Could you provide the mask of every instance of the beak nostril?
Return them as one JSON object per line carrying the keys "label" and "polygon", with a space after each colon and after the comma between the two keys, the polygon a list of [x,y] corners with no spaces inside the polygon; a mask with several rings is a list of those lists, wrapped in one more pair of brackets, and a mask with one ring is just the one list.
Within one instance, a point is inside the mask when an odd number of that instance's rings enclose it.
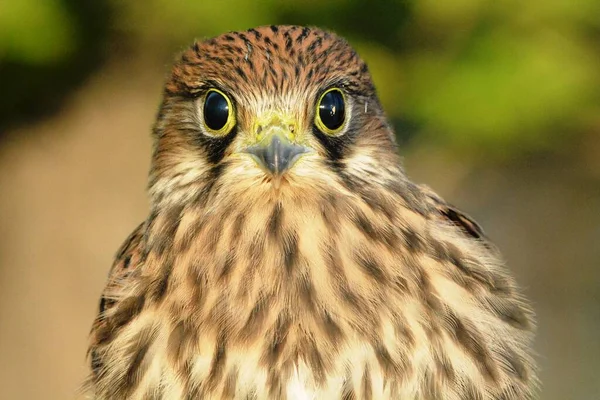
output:
{"label": "beak nostril", "polygon": [[263,129],[263,126],[261,125],[260,124],[257,128],[256,135],[257,133],[257,135],[261,133]]}
{"label": "beak nostril", "polygon": [[288,128],[291,133],[294,133],[295,128],[294,125],[289,125],[289,126]]}

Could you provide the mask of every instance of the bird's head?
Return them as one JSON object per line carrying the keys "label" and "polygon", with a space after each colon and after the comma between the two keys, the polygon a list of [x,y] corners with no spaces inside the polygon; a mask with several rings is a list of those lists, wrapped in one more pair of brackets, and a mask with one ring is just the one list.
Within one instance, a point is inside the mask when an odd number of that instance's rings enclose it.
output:
{"label": "bird's head", "polygon": [[291,26],[270,26],[225,34],[196,44],[182,54],[166,85],[163,102],[154,131],[156,140],[151,177],[151,191],[156,201],[199,200],[218,199],[217,192],[230,199],[243,197],[258,202],[273,198],[321,196],[332,192],[332,187],[337,187],[337,192],[349,191],[348,181],[369,186],[385,178],[398,164],[392,132],[384,116],[366,65],[344,39],[322,30]]}

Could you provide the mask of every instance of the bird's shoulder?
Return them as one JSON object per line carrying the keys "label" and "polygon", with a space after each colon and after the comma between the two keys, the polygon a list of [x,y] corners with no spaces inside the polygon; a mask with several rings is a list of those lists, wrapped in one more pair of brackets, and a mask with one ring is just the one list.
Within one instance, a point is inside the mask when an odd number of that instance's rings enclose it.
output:
{"label": "bird's shoulder", "polygon": [[122,244],[117,252],[109,273],[107,281],[99,302],[97,315],[91,331],[92,342],[90,347],[92,362],[92,369],[95,370],[99,368],[95,363],[93,348],[103,341],[103,332],[107,332],[107,321],[106,317],[119,303],[124,298],[120,294],[122,288],[127,287],[127,282],[131,279],[133,274],[140,266],[142,257],[142,248],[145,224],[141,223],[137,227],[127,238]]}
{"label": "bird's shoulder", "polygon": [[143,230],[145,223],[141,223],[127,238],[122,244],[117,252],[109,273],[107,284],[100,302],[100,314],[115,304],[109,304],[116,299],[111,299],[111,289],[115,286],[121,286],[127,280],[140,264],[142,254]]}
{"label": "bird's shoulder", "polygon": [[446,201],[429,187],[425,185],[419,185],[419,187],[425,196],[426,200],[434,210],[433,217],[439,219],[446,223],[449,223],[461,229],[463,233],[473,238],[487,242],[489,242],[482,228],[475,220],[465,213]]}

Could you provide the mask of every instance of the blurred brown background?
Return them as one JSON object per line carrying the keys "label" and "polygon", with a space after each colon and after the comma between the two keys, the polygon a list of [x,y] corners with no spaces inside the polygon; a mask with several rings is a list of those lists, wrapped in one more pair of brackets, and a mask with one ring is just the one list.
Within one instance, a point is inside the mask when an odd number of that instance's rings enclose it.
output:
{"label": "blurred brown background", "polygon": [[409,1],[324,1],[201,2],[158,0],[140,1],[12,0],[0,4],[0,399],[64,399],[77,397],[77,387],[88,372],[85,357],[87,336],[113,255],[122,241],[147,214],[145,187],[151,149],[150,130],[160,99],[162,81],[175,54],[194,39],[265,24],[286,23],[316,25],[334,30],[348,38],[369,63],[385,107],[394,124],[409,175],[417,182],[425,182],[478,220],[503,251],[508,264],[535,305],[540,325],[536,345],[541,367],[542,399],[600,399],[600,139],[600,4],[597,0]]}

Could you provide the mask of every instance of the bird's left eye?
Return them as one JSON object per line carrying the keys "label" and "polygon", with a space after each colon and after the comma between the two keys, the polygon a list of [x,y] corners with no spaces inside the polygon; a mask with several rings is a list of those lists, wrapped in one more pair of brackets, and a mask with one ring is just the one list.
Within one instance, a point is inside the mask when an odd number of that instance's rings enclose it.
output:
{"label": "bird's left eye", "polygon": [[319,130],[328,135],[334,135],[338,134],[343,130],[346,117],[345,108],[345,101],[344,96],[341,90],[336,88],[332,88],[323,93],[317,103],[317,107],[315,117],[315,123]]}
{"label": "bird's left eye", "polygon": [[204,100],[203,113],[204,124],[207,132],[211,135],[216,136],[223,136],[229,133],[235,125],[235,115],[231,101],[224,93],[216,89],[210,89],[207,93]]}

